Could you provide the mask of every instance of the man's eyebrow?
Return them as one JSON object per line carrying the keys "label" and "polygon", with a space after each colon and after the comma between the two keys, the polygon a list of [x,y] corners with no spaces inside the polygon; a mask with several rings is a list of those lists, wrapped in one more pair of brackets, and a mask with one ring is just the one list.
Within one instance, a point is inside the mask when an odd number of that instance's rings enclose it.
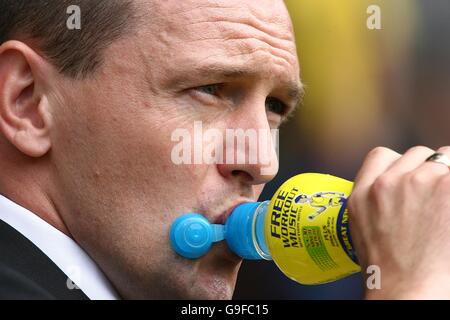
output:
{"label": "man's eyebrow", "polygon": [[287,87],[288,96],[293,102],[292,106],[288,111],[284,117],[285,119],[283,122],[287,119],[289,119],[303,102],[303,100],[305,93],[305,88],[302,82],[301,81],[297,82],[299,83],[295,82],[290,83]]}
{"label": "man's eyebrow", "polygon": [[[174,84],[181,84],[193,77],[205,80],[209,78],[212,81],[216,81],[216,79],[233,79],[249,77],[256,77],[260,75],[260,71],[252,67],[246,66],[234,66],[223,64],[218,64],[214,63],[214,64],[199,65],[188,72],[184,72],[182,76],[171,81]],[[305,91],[304,86],[302,82],[288,81],[285,85],[281,85],[287,98],[292,101],[293,107],[289,113],[297,108],[297,106],[301,104]]]}
{"label": "man's eyebrow", "polygon": [[295,101],[296,105],[300,104],[302,101],[305,94],[305,90],[304,86],[302,82],[292,82],[287,86],[287,90],[289,98]]}
{"label": "man's eyebrow", "polygon": [[[247,77],[254,77],[258,75],[258,71],[253,68],[239,67],[232,66],[212,65],[207,66],[202,66],[195,70],[196,73],[202,76],[209,76],[213,75],[216,77],[230,79],[240,78]],[[286,89],[287,97],[293,101],[297,104],[301,102],[305,93],[304,84],[300,82],[290,82],[286,85]]]}
{"label": "man's eyebrow", "polygon": [[253,77],[257,75],[259,71],[246,67],[242,67],[230,66],[218,64],[202,65],[187,69],[178,76],[171,79],[169,84],[176,87],[184,85],[193,81],[213,81],[211,82],[217,81],[240,78],[249,77]]}
{"label": "man's eyebrow", "polygon": [[305,94],[305,87],[302,82],[298,81],[300,82],[293,82],[288,85],[287,90],[289,98],[295,101],[300,102]]}

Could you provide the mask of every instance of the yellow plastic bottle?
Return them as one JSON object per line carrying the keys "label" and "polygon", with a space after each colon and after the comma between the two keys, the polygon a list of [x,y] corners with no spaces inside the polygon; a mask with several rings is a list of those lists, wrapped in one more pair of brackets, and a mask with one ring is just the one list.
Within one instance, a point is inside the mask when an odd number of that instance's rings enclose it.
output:
{"label": "yellow plastic bottle", "polygon": [[214,242],[225,240],[232,251],[245,259],[260,259],[273,260],[282,272],[295,281],[304,284],[319,284],[334,281],[360,271],[349,230],[346,205],[353,186],[352,182],[329,175],[314,173],[307,173],[295,176],[287,180],[276,192],[270,201],[246,203],[235,208],[224,225],[211,225],[205,217],[197,213],[188,213],[176,219],[171,227],[170,236],[172,248],[179,254],[190,259],[196,259],[207,253]]}
{"label": "yellow plastic bottle", "polygon": [[[229,218],[225,227],[225,237],[231,249],[241,256],[248,259],[273,259],[281,271],[290,278],[302,284],[318,284],[334,281],[360,271],[349,231],[346,205],[348,197],[352,191],[353,183],[349,181],[329,175],[313,173],[307,173],[295,176],[286,181],[276,192],[269,202],[245,204],[235,210]],[[251,230],[251,237],[247,236]]]}

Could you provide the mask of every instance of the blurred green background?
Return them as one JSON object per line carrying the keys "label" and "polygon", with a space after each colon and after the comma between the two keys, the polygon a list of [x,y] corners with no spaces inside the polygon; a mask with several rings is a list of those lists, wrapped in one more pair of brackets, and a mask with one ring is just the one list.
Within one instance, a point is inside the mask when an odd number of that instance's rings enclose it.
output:
{"label": "blurred green background", "polygon": [[[366,154],[375,146],[387,146],[401,153],[415,145],[424,145],[434,148],[450,144],[450,0],[286,0],[295,28],[302,80],[306,86],[306,94],[304,102],[294,118],[281,128],[280,135],[280,173],[266,188],[260,199],[269,199],[278,186],[289,177],[302,172],[322,172],[353,180]],[[234,299],[361,299],[363,292],[362,276],[358,274],[330,284],[315,286],[303,286],[288,279],[270,262],[246,262],[241,269]],[[367,25],[369,5],[378,5],[381,10],[381,30],[368,30]]]}

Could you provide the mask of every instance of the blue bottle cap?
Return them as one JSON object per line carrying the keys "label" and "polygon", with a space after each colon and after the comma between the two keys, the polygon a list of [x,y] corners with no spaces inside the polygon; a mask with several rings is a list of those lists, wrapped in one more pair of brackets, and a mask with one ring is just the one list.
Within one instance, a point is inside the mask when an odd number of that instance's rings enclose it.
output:
{"label": "blue bottle cap", "polygon": [[224,236],[224,228],[220,225],[213,225],[203,216],[197,213],[187,213],[177,218],[173,223],[170,230],[170,241],[173,248],[178,254],[186,258],[191,259],[199,258],[207,253],[210,249],[213,242],[223,240]]}
{"label": "blue bottle cap", "polygon": [[232,213],[226,222],[225,229],[226,227],[226,235],[225,235],[228,245],[233,252],[244,259],[255,260],[263,259],[264,257],[255,245],[255,237],[260,235],[254,233],[258,232],[254,227],[256,210],[261,203],[259,202],[251,202],[240,205],[234,209]]}

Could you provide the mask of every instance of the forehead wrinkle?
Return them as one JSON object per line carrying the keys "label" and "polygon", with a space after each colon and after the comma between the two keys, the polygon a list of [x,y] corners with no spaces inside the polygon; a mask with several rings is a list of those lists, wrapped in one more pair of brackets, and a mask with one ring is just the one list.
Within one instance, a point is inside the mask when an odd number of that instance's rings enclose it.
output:
{"label": "forehead wrinkle", "polygon": [[[201,4],[196,4],[200,1],[183,2],[184,8],[177,10],[174,17],[173,11],[168,13],[170,17],[163,33],[169,35],[171,43],[167,49],[174,50],[177,44],[194,43],[198,48],[192,47],[192,52],[201,52],[201,47],[198,42],[219,41],[228,43],[228,47],[221,44],[210,43],[211,45],[206,44],[205,49],[218,52],[230,49],[232,54],[249,53],[264,49],[274,55],[286,60],[292,66],[297,67],[298,61],[294,38],[290,28],[290,20],[287,10],[282,1],[283,7],[275,7],[278,3],[270,2],[272,10],[267,15],[267,10],[259,10],[253,5],[245,5],[245,0],[241,1],[235,1],[239,6],[222,5],[230,2],[214,1],[206,1]],[[288,23],[279,24],[280,16],[283,16]],[[261,11],[266,15],[261,18]],[[267,23],[275,20],[278,23]],[[187,17],[186,12],[190,13]]]}
{"label": "forehead wrinkle", "polygon": [[198,46],[198,42],[216,41],[221,43],[210,45],[214,49],[221,49],[228,50],[234,54],[250,54],[260,50],[269,52],[274,56],[283,59],[290,65],[296,67],[298,62],[296,46],[294,41],[283,39],[267,33],[263,30],[258,29],[254,26],[241,21],[232,21],[222,20],[205,21],[190,23],[190,26],[197,27],[188,31],[186,37],[186,30],[181,36],[188,39],[179,38],[178,43],[184,42],[187,43],[191,42]]}
{"label": "forehead wrinkle", "polygon": [[[255,46],[265,48],[273,54],[284,58],[292,65],[297,64],[297,52],[293,32],[284,25],[280,29],[280,25],[263,21],[253,14],[248,12],[238,13],[234,9],[231,14],[225,14],[221,11],[211,16],[207,14],[202,14],[201,16],[187,19],[180,35],[179,41],[190,42],[209,41],[222,41],[233,42],[237,48],[241,48],[245,51],[253,50]],[[260,40],[259,44],[252,40]]]}
{"label": "forehead wrinkle", "polygon": [[[198,5],[192,8],[192,3],[184,4],[190,8],[167,13],[172,17],[171,21],[175,23],[179,23],[179,21],[186,21],[186,24],[193,24],[207,22],[216,22],[227,21],[245,24],[254,28],[262,31],[267,34],[277,38],[290,41],[294,41],[293,29],[290,17],[286,7],[282,1],[279,2],[283,5],[278,8],[274,8],[274,4],[268,8],[258,5],[253,5],[256,0],[252,1],[251,5],[245,4],[245,0],[242,1],[236,1],[237,6],[222,5],[217,1],[211,2],[211,1]],[[275,2],[271,0],[269,3],[273,4]],[[226,0],[228,5],[230,0]]]}
{"label": "forehead wrinkle", "polygon": [[257,18],[252,16],[245,15],[241,15],[237,16],[224,16],[224,15],[209,17],[202,16],[201,19],[190,19],[186,25],[194,25],[206,23],[234,23],[248,26],[260,31],[275,38],[289,42],[291,42],[295,40],[292,33],[289,29],[273,23],[261,21],[262,22],[254,22],[253,19],[257,20]]}
{"label": "forehead wrinkle", "polygon": [[[265,42],[274,47],[288,51],[295,51],[296,49],[295,42],[290,39],[285,39],[266,32],[253,26],[241,21],[217,20],[212,21],[202,21],[189,24],[190,26],[205,25],[205,28],[201,28],[201,30],[208,30],[206,38],[201,36],[204,35],[198,32],[194,32],[195,37],[203,37],[197,40],[214,40],[218,39],[227,40],[244,40],[252,38],[258,39]],[[215,29],[217,31],[218,35],[210,37],[207,36],[213,33]]]}
{"label": "forehead wrinkle", "polygon": [[[206,3],[201,4],[197,4],[193,7],[188,3],[186,1],[179,3],[181,5],[181,9],[172,12],[173,15],[183,15],[192,16],[193,12],[198,10],[213,9],[228,9],[235,10],[239,8],[235,6],[225,5],[221,5],[217,2],[211,3],[211,1]],[[175,1],[179,2],[179,0]],[[183,6],[184,3],[184,8]]]}
{"label": "forehead wrinkle", "polygon": [[[242,54],[251,54],[260,51],[269,53],[280,62],[287,63],[287,66],[296,68],[297,61],[297,57],[296,52],[292,52],[284,48],[280,48],[269,44],[263,40],[256,38],[248,38],[246,39],[236,40],[239,42],[237,45]],[[227,41],[232,41],[231,39]]]}
{"label": "forehead wrinkle", "polygon": [[[195,43],[196,47],[200,47],[196,44],[199,42],[215,41],[219,43],[213,46],[216,50],[220,48],[227,53],[222,52],[222,56],[229,58],[254,54],[258,52],[267,52],[274,58],[278,60],[281,64],[285,64],[289,67],[297,68],[297,56],[295,46],[293,52],[285,48],[281,48],[269,44],[263,40],[253,37],[246,37],[231,39],[225,39],[216,37],[204,39],[187,41],[189,43]],[[219,52],[202,58],[202,60],[207,60],[221,55]]]}
{"label": "forehead wrinkle", "polygon": [[[285,55],[286,51],[272,48],[268,45],[264,46],[252,44],[241,45],[237,48],[239,52],[232,54],[228,54],[224,57],[228,59],[239,57],[242,62],[255,70],[255,75],[259,75],[259,78],[272,77],[276,75],[294,73],[294,77],[297,76],[297,57],[289,54],[287,59]],[[254,42],[260,42],[258,39],[250,39]],[[279,55],[281,51],[284,55]]]}

